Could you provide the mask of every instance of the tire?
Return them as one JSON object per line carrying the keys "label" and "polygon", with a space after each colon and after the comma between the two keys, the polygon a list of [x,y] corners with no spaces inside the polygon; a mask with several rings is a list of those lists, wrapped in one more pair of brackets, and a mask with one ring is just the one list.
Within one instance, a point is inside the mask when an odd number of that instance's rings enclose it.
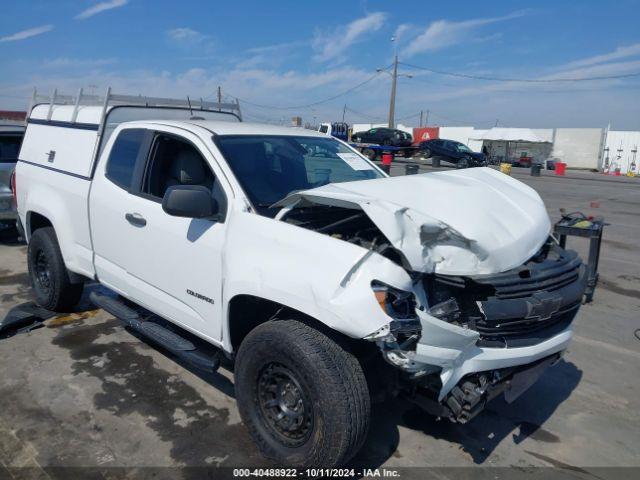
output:
{"label": "tire", "polygon": [[463,157],[459,159],[456,165],[456,168],[461,169],[468,168],[471,164],[470,159],[467,157]]}
{"label": "tire", "polygon": [[422,156],[426,159],[430,158],[432,154],[430,149],[428,148],[426,148],[422,150]]}
{"label": "tire", "polygon": [[361,143],[361,138],[359,137],[356,137],[352,138],[352,140],[354,143]]}
{"label": "tire", "polygon": [[[366,437],[370,418],[370,397],[364,374],[357,359],[324,334],[298,320],[273,320],[260,325],[249,333],[242,343],[238,352],[234,371],[236,398],[241,416],[252,437],[264,455],[282,465],[298,467],[338,467],[345,464],[361,447]],[[273,416],[288,410],[293,403],[297,406],[293,428],[285,433]],[[286,390],[288,381],[289,405],[282,403],[287,401],[273,392]]]}
{"label": "tire", "polygon": [[366,148],[362,150],[362,154],[366,156],[368,159],[372,161],[375,160],[376,156],[377,156],[375,150],[368,148]]}
{"label": "tire", "polygon": [[83,283],[70,283],[69,274],[65,266],[54,229],[50,227],[44,227],[36,230],[29,241],[27,255],[29,275],[37,304],[46,309],[59,312],[68,311],[79,302],[83,289]]}

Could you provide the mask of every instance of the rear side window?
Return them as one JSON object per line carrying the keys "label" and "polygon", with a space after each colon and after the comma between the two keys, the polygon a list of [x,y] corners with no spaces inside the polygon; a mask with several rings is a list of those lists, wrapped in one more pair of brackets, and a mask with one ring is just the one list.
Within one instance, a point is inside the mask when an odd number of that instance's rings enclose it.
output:
{"label": "rear side window", "polygon": [[12,163],[16,162],[22,139],[22,135],[0,135],[0,163]]}
{"label": "rear side window", "polygon": [[111,150],[106,168],[106,177],[119,186],[128,190],[131,186],[137,159],[145,136],[145,129],[126,129],[120,132]]}

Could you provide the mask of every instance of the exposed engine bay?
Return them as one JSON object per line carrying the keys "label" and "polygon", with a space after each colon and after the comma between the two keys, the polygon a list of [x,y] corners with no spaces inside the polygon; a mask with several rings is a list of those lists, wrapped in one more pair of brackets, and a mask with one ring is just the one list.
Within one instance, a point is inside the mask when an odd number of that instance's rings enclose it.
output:
{"label": "exposed engine bay", "polygon": [[304,207],[295,208],[287,212],[281,219],[285,222],[355,244],[369,250],[375,251],[398,264],[403,266],[402,254],[396,250],[390,242],[366,213],[362,210],[323,205],[313,205]]}

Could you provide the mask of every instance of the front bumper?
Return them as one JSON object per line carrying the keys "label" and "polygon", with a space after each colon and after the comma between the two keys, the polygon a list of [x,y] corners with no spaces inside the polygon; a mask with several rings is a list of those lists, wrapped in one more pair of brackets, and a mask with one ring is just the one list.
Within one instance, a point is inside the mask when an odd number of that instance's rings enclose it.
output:
{"label": "front bumper", "polygon": [[440,367],[440,380],[442,384],[437,399],[440,403],[464,377],[473,373],[488,372],[501,369],[532,364],[542,359],[564,351],[569,345],[572,335],[572,328],[569,326],[562,332],[538,344],[516,348],[499,348],[481,347],[473,343],[465,348],[449,348],[437,347],[418,343],[412,358],[416,365],[422,364],[426,368],[435,365]]}
{"label": "front bumper", "polygon": [[506,402],[510,404],[536,382],[548,367],[558,362],[561,357],[562,353],[558,352],[528,364],[511,367],[507,367],[471,375],[465,377],[439,402],[434,400],[429,394],[429,390],[418,387],[409,398],[428,412],[439,417],[445,417],[455,422],[466,423],[479,414],[491,400],[504,393]]}

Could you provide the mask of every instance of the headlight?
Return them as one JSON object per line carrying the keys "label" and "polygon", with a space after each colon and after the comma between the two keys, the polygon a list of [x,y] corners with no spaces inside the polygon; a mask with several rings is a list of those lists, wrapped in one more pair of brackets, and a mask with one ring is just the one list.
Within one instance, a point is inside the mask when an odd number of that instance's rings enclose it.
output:
{"label": "headlight", "polygon": [[415,298],[412,292],[403,291],[392,287],[381,282],[375,281],[372,284],[372,289],[376,299],[382,310],[390,317],[397,320],[411,320],[416,318],[415,310],[416,306]]}
{"label": "headlight", "polygon": [[391,319],[389,323],[370,335],[364,337],[365,340],[389,343],[394,344],[396,348],[407,348],[418,340],[421,332],[421,324],[415,312],[416,305],[416,301],[413,293],[397,289],[378,281],[374,281],[372,284],[373,293],[380,307]]}

